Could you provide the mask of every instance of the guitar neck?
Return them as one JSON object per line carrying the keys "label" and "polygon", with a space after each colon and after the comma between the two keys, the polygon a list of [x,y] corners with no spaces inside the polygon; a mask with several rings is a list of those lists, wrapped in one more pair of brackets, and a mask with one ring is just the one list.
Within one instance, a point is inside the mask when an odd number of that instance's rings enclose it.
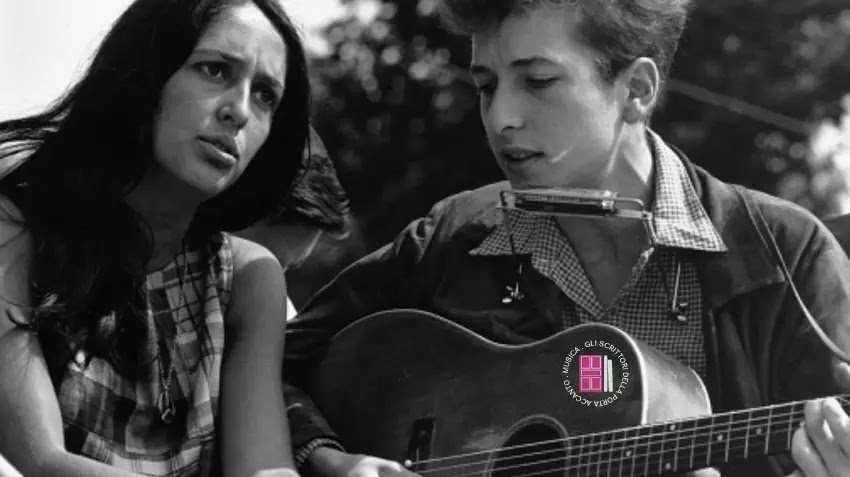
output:
{"label": "guitar neck", "polygon": [[[568,467],[574,470],[596,470],[595,475],[650,475],[684,471],[717,466],[733,461],[752,457],[778,454],[790,451],[793,434],[803,420],[803,410],[805,400],[739,411],[727,412],[694,419],[670,421],[657,424],[577,436],[570,438],[571,460]],[[839,401],[845,409],[850,408],[849,396],[840,396]]]}

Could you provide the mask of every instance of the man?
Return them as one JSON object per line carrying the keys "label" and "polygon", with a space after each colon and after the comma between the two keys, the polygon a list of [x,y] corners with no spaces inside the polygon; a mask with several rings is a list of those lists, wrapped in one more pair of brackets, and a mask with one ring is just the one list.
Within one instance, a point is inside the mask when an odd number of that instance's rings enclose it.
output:
{"label": "man", "polygon": [[[303,160],[303,168],[291,191],[283,208],[249,228],[239,231],[237,235],[265,246],[275,255],[285,270],[297,268],[309,257],[320,238],[324,235],[336,240],[341,240],[349,235],[351,227],[351,216],[348,197],[337,176],[334,166],[324,145],[316,131],[311,126],[309,140]],[[287,297],[287,317],[291,318],[295,316],[296,310],[291,300]]]}
{"label": "man", "polygon": [[[687,0],[610,0],[606,1],[512,0],[442,0],[442,11],[453,27],[472,38],[471,72],[480,92],[481,115],[491,148],[508,181],[461,193],[436,204],[428,216],[413,222],[395,241],[347,268],[312,300],[288,329],[284,378],[296,386],[304,385],[330,338],[343,327],[370,313],[393,308],[419,308],[444,316],[490,340],[507,344],[529,343],[582,323],[608,322],[693,368],[705,381],[716,412],[847,392],[847,371],[812,330],[794,296],[792,284],[780,270],[774,251],[779,252],[806,306],[845,353],[850,349],[850,263],[833,237],[811,214],[788,202],[724,183],[689,162],[688,158],[648,128],[648,120],[659,97],[686,18]],[[757,458],[723,468],[723,476],[782,476],[792,472],[810,477],[850,475],[850,420],[833,399],[808,403],[805,427],[794,433],[793,459]],[[506,217],[495,208],[501,190],[531,186],[564,187],[614,191],[651,205],[657,241],[652,244],[640,221],[535,216],[516,212]],[[405,473],[397,463],[347,453],[308,397],[293,391],[287,396],[297,462],[316,474],[360,477]]]}

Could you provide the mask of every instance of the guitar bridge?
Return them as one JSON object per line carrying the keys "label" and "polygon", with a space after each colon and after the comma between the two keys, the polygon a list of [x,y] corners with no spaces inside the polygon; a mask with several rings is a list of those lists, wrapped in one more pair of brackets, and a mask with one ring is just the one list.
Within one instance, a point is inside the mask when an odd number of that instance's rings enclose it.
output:
{"label": "guitar bridge", "polygon": [[421,472],[427,468],[427,464],[423,462],[427,460],[430,456],[430,451],[433,444],[434,433],[436,425],[436,419],[431,417],[417,419],[413,423],[409,446],[408,447],[407,460],[403,463],[407,469],[413,472]]}

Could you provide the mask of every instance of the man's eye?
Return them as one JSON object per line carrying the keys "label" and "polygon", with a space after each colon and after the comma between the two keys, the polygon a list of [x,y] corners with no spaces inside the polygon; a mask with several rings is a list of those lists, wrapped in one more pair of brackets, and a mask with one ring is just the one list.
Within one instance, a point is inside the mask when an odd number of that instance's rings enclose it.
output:
{"label": "man's eye", "polygon": [[540,78],[530,77],[526,79],[527,86],[532,89],[544,89],[550,86],[556,82],[558,78],[554,77]]}

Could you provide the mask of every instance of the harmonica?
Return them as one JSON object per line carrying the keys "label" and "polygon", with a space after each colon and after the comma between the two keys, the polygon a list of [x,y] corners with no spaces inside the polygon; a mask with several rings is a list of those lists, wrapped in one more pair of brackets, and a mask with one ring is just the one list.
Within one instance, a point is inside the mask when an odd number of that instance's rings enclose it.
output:
{"label": "harmonica", "polygon": [[618,193],[610,190],[575,189],[543,188],[535,188],[531,189],[516,189],[502,192],[503,205],[532,213],[551,215],[584,215],[607,216],[615,215],[617,211],[616,200]]}
{"label": "harmonica", "polygon": [[642,220],[651,244],[655,244],[657,238],[655,234],[653,218],[651,211],[647,210],[642,200],[636,198],[622,197],[616,192],[608,190],[582,189],[576,188],[528,188],[505,190],[500,192],[501,204],[500,208],[504,210],[514,209],[537,215],[558,216],[611,217]]}

